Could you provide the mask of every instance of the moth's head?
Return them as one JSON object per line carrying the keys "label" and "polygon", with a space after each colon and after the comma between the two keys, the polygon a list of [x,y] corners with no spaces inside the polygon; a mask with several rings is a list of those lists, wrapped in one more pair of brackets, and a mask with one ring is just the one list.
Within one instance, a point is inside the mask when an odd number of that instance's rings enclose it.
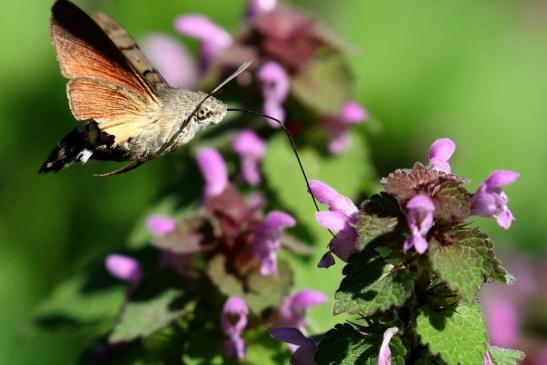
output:
{"label": "moth's head", "polygon": [[198,107],[195,113],[196,122],[201,125],[216,125],[220,123],[224,118],[227,111],[227,107],[224,103],[212,96],[210,96],[202,103]]}

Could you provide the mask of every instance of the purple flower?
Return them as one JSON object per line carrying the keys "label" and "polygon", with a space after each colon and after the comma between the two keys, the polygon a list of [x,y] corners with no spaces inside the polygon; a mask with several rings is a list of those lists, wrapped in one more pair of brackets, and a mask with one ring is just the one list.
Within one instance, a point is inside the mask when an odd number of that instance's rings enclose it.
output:
{"label": "purple flower", "polygon": [[360,104],[354,101],[346,101],[343,105],[340,115],[336,116],[332,116],[325,118],[326,127],[331,137],[329,144],[329,151],[334,154],[338,154],[344,152],[351,146],[351,141],[347,132],[348,128],[352,125],[362,122],[368,118],[368,113]]}
{"label": "purple flower", "polygon": [[251,18],[268,12],[273,10],[277,5],[277,0],[249,0],[247,6],[246,14],[248,18]]}
{"label": "purple flower", "polygon": [[142,50],[151,62],[158,70],[170,86],[182,88],[192,88],[196,85],[198,72],[197,67],[195,63],[184,46],[176,39],[165,34],[158,33],[147,36],[144,40],[142,46]]}
{"label": "purple flower", "polygon": [[[285,118],[285,112],[282,106],[289,92],[290,82],[287,73],[279,63],[272,61],[270,61],[263,64],[258,71],[257,76],[261,83],[264,100],[263,110],[265,114],[272,116],[283,122]],[[279,128],[278,124],[270,120],[271,127]]]}
{"label": "purple flower", "polygon": [[277,211],[275,212],[270,212],[265,218],[255,229],[254,244],[254,251],[256,256],[260,259],[261,263],[260,271],[261,275],[269,275],[277,273],[277,253],[281,247],[282,229],[292,227],[296,224],[296,222],[293,217],[286,213]]}
{"label": "purple flower", "polygon": [[448,138],[442,138],[435,141],[431,146],[429,152],[429,166],[434,169],[447,173],[451,173],[451,167],[449,161],[455,150],[456,146],[452,140]]}
{"label": "purple flower", "polygon": [[357,250],[357,232],[353,225],[356,224],[358,209],[350,199],[340,194],[330,186],[320,181],[312,180],[310,183],[310,190],[312,194],[319,202],[328,206],[330,210],[316,213],[316,221],[323,227],[334,231],[337,235],[329,242],[329,250],[320,260],[318,267],[326,268],[334,264],[334,260],[331,253],[333,253],[346,262],[350,255]]}
{"label": "purple flower", "polygon": [[220,321],[223,332],[228,338],[224,344],[224,353],[226,357],[236,357],[241,360],[245,357],[246,347],[244,341],[241,336],[247,324],[247,318],[249,311],[248,307],[244,300],[236,296],[231,296],[225,303],[220,317]]}
{"label": "purple flower", "polygon": [[387,328],[384,333],[383,338],[378,357],[377,365],[391,365],[392,361],[391,352],[389,345],[392,338],[398,331],[397,327]]}
{"label": "purple flower", "polygon": [[315,363],[314,357],[318,347],[315,341],[307,337],[299,330],[295,328],[283,327],[271,329],[269,334],[276,340],[285,342],[291,345],[295,345],[297,348],[291,358],[291,365],[314,365]]}
{"label": "purple flower", "polygon": [[163,237],[175,230],[176,226],[175,220],[169,217],[160,215],[152,215],[146,220],[146,225],[149,231],[158,237]]}
{"label": "purple flower", "polygon": [[519,318],[518,309],[512,301],[500,295],[496,296],[497,297],[488,298],[483,302],[484,306],[485,316],[488,325],[490,342],[494,345],[507,348],[513,347],[518,343],[519,335]]}
{"label": "purple flower", "polygon": [[196,158],[199,167],[205,180],[204,194],[205,198],[209,198],[217,196],[223,192],[228,185],[228,175],[225,163],[219,152],[213,148],[204,148],[199,150]]}
{"label": "purple flower", "polygon": [[502,186],[513,184],[520,175],[515,172],[507,170],[496,170],[484,181],[482,182],[472,198],[472,210],[473,214],[481,216],[492,216],[496,218],[498,225],[505,229],[509,228],[515,218],[507,206],[509,200],[507,195],[501,189]]}
{"label": "purple flower", "polygon": [[486,365],[494,365],[490,355],[488,351],[486,351],[483,355],[483,364]]}
{"label": "purple flower", "polygon": [[242,178],[248,183],[253,186],[255,186],[259,184],[261,180],[261,176],[258,167],[258,165],[265,153],[266,147],[264,141],[259,137],[250,129],[246,129],[239,134],[234,141],[233,146],[233,150],[240,156],[241,162]]}
{"label": "purple flower", "polygon": [[202,71],[204,71],[210,63],[213,58],[232,44],[232,37],[222,28],[205,16],[196,14],[179,16],[175,21],[175,29],[182,34],[191,37],[198,39],[201,43],[200,54],[201,55]]}
{"label": "purple flower", "polygon": [[120,280],[128,282],[134,285],[136,285],[142,280],[143,274],[139,264],[136,260],[130,257],[123,255],[116,254],[108,255],[105,261],[105,266],[108,272],[114,277]]}
{"label": "purple flower", "polygon": [[425,238],[430,229],[433,225],[433,212],[435,211],[435,207],[432,201],[425,195],[417,195],[410,200],[406,205],[407,211],[407,221],[411,235],[405,242],[403,248],[406,251],[413,247],[419,254],[423,254],[428,249],[428,243]]}
{"label": "purple flower", "polygon": [[309,289],[303,289],[293,295],[286,297],[279,308],[278,312],[280,321],[282,325],[302,329],[305,325],[306,310],[311,307],[327,302],[328,298],[322,293]]}

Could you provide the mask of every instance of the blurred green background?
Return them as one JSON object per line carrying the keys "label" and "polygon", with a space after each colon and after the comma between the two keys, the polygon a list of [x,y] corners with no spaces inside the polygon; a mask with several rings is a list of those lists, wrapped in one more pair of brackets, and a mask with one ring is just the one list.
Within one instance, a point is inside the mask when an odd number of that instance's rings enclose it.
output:
{"label": "blurred green background", "polygon": [[[356,74],[356,94],[374,117],[369,128],[371,150],[379,177],[395,168],[409,166],[416,160],[426,161],[428,147],[435,138],[447,136],[455,140],[458,148],[452,162],[457,174],[471,178],[471,191],[494,169],[511,169],[522,173],[521,179],[507,190],[511,199],[510,208],[518,219],[507,233],[485,219],[477,220],[502,248],[509,247],[538,257],[544,253],[547,217],[547,161],[547,2],[540,0],[461,0],[443,1],[347,0],[338,2],[310,0],[295,2],[324,20],[331,30],[356,47],[356,51],[348,56]],[[65,82],[60,75],[49,39],[49,11],[52,1],[20,0],[3,3],[0,26],[2,56],[0,60],[0,165],[0,364],[64,364],[78,351],[77,337],[58,334],[36,338],[28,335],[29,316],[35,304],[49,292],[56,282],[68,276],[89,259],[110,251],[124,243],[136,220],[140,218],[170,178],[170,173],[176,166],[176,156],[161,158],[130,174],[108,179],[93,178],[90,174],[108,169],[109,165],[92,163],[86,168],[76,166],[57,175],[37,176],[36,171],[58,139],[76,125],[66,103]],[[114,16],[139,39],[151,31],[172,32],[172,20],[178,14],[201,11],[230,30],[236,31],[244,10],[245,1],[181,0],[90,0],[77,2],[88,10],[102,10]]]}

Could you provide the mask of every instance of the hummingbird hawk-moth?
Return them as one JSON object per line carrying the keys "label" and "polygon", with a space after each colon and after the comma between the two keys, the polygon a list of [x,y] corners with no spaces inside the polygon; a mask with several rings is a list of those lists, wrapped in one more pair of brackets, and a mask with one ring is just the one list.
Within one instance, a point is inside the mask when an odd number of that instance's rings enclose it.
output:
{"label": "hummingbird hawk-moth", "polygon": [[89,159],[119,161],[129,161],[128,166],[99,176],[107,176],[128,171],[151,159],[165,154],[188,142],[203,128],[220,123],[228,110],[224,103],[212,96],[219,89],[246,69],[249,63],[243,65],[209,94],[202,92],[170,87],[162,76],[147,59],[133,38],[113,19],[101,12],[90,16],[68,0],[57,0],[52,8],[51,29],[51,39],[55,48],[62,75],[68,79],[67,92],[70,108],[76,120],[88,122],[74,129],[64,137],[39,169],[39,173],[56,172],[75,162],[86,163]]}

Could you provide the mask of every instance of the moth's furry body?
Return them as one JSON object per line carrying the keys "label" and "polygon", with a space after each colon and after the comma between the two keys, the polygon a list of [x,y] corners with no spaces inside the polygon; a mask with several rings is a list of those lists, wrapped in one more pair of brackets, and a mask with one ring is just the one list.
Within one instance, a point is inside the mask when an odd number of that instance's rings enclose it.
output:
{"label": "moth's furry body", "polygon": [[[55,172],[75,162],[85,163],[88,159],[122,161],[131,161],[129,166],[113,173],[126,171],[156,157],[170,152],[189,141],[204,127],[221,123],[227,111],[228,106],[206,93],[170,87],[161,75],[149,62],[131,36],[117,23],[105,14],[98,13],[91,17],[67,0],[57,0],[52,9],[51,32],[62,74],[68,79],[67,92],[71,111],[77,120],[91,121],[73,130],[62,139],[39,170],[40,173]],[[243,70],[244,66],[224,82],[226,82]]]}
{"label": "moth's furry body", "polygon": [[[211,124],[215,125],[221,122],[226,113],[227,105],[212,97],[208,98],[201,107],[209,111],[209,118],[198,119],[197,113],[188,120],[189,115],[207,95],[202,92],[171,88],[166,88],[159,92],[160,102],[160,109],[150,114],[143,116],[141,120],[133,122],[132,131],[126,138],[120,137],[115,139],[113,145],[108,148],[117,150],[117,154],[122,152],[128,161],[145,161],[168,153],[185,144],[195,137],[198,132]],[[124,136],[123,129],[127,127],[123,124],[105,129],[105,133],[113,132],[113,136]],[[187,120],[189,121],[183,126]]]}

